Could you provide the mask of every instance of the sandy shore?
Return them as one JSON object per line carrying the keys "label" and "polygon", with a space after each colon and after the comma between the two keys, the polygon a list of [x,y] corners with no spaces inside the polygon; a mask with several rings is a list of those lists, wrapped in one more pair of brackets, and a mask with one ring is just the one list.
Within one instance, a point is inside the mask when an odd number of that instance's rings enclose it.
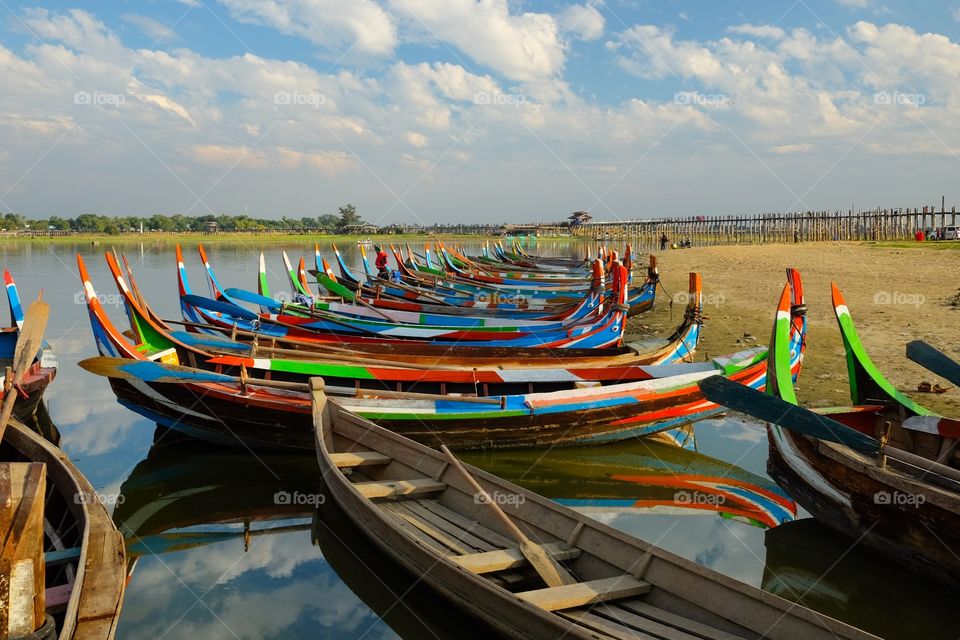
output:
{"label": "sandy shore", "polygon": [[[920,381],[949,385],[905,358],[905,344],[913,339],[922,339],[960,360],[960,307],[951,305],[960,292],[960,252],[920,248],[888,248],[849,243],[823,244],[709,247],[667,251],[657,255],[663,284],[670,293],[686,291],[688,271],[699,271],[703,277],[706,320],[698,358],[725,354],[753,343],[744,334],[765,345],[769,340],[774,308],[785,279],[784,268],[791,265],[801,271],[808,308],[809,328],[805,366],[797,388],[801,403],[812,406],[849,404],[843,347],[830,301],[830,281],[835,281],[842,291],[868,354],[894,385],[925,406],[949,416],[960,417],[960,390],[954,388],[942,395],[916,392]],[[682,308],[675,304],[672,315],[666,296],[660,292],[654,312],[638,318],[639,324],[665,330],[678,322]]]}

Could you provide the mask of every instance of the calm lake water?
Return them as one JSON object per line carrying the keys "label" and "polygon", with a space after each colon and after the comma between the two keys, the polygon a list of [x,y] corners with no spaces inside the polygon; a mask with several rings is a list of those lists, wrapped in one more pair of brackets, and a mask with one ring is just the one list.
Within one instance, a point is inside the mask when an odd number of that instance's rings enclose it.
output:
{"label": "calm lake water", "polygon": [[[46,394],[50,413],[62,434],[62,446],[107,501],[128,541],[132,569],[118,634],[119,638],[376,638],[489,637],[465,624],[462,614],[447,609],[413,577],[398,573],[329,502],[316,509],[323,495],[313,457],[218,450],[156,432],[155,425],[117,404],[106,380],[82,371],[75,363],[96,353],[80,291],[75,255],[78,250],[87,262],[94,284],[119,328],[127,326],[101,253],[108,247],[37,244],[0,245],[4,265],[13,273],[25,302],[42,289],[52,311],[47,336],[61,360],[57,378]],[[463,454],[464,459],[708,567],[890,638],[958,638],[960,629],[955,607],[960,595],[890,566],[889,560],[819,528],[801,509],[795,518],[764,472],[768,453],[763,426],[727,417],[695,425],[696,452],[638,440],[604,447]],[[135,244],[123,247],[151,304],[164,318],[179,319],[173,247]],[[209,246],[209,257],[223,285],[255,289],[258,246],[239,244]],[[289,290],[279,254],[284,247],[294,260],[305,253],[312,267],[312,246],[267,247],[267,261],[274,293]],[[185,257],[195,290],[206,290],[195,248],[188,248]],[[733,480],[747,487],[745,500],[709,487]],[[541,245],[540,252],[568,253],[569,244]],[[356,246],[340,247],[350,262],[357,263]]]}

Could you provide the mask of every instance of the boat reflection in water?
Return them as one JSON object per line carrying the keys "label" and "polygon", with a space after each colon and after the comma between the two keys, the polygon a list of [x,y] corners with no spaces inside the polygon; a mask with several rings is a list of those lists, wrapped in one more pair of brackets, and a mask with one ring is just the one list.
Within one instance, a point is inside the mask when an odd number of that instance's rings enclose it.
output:
{"label": "boat reflection in water", "polygon": [[590,514],[646,513],[669,515],[700,514],[714,512],[724,518],[733,519],[764,528],[774,527],[797,519],[797,505],[771,480],[736,466],[699,453],[686,447],[679,447],[656,441],[639,440],[616,446],[540,451],[500,451],[483,454],[464,454],[463,458],[473,464],[565,505]]}
{"label": "boat reflection in water", "polygon": [[[493,637],[480,623],[466,624],[462,613],[438,602],[438,597],[413,577],[391,566],[325,495],[314,454],[262,453],[218,449],[184,439],[169,444],[164,436],[164,445],[155,445],[124,482],[112,516],[127,543],[131,585],[119,636],[208,637],[196,629],[208,622],[215,637],[231,637],[216,619],[221,617],[232,626],[249,616],[251,625],[264,625],[252,637],[304,637],[317,633],[318,620],[330,637],[390,637],[388,626],[403,638],[452,638],[467,640]],[[293,564],[292,574],[305,574],[302,587],[269,592],[272,574]],[[220,603],[216,593],[204,597],[203,607],[193,607],[193,618],[177,626],[177,617],[196,603],[196,596],[213,589],[222,583],[228,596]],[[250,593],[249,614],[230,609],[230,599]],[[294,618],[264,622],[253,618],[272,615],[265,607]],[[190,582],[199,568],[208,569],[209,573]]]}
{"label": "boat reflection in water", "polygon": [[960,619],[952,614],[960,597],[959,591],[922,578],[900,567],[882,555],[833,532],[810,517],[765,532],[766,562],[763,574],[763,589],[891,640],[899,639],[952,640],[960,637]]}

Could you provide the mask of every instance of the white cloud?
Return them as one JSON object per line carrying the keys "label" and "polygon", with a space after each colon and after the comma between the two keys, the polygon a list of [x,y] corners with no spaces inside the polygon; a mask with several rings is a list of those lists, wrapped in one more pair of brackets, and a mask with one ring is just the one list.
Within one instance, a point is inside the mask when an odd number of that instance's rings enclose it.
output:
{"label": "white cloud", "polygon": [[759,38],[765,38],[775,40],[779,40],[784,38],[785,32],[782,28],[770,25],[755,25],[747,23],[728,27],[727,31],[731,33],[752,36]]}
{"label": "white cloud", "polygon": [[419,133],[415,132],[409,132],[406,134],[406,138],[409,144],[417,148],[424,148],[427,144],[427,140],[425,136]]}
{"label": "white cloud", "polygon": [[377,3],[370,0],[356,0],[346,3],[334,0],[218,0],[228,8],[232,17],[239,20],[266,25],[284,33],[300,36],[315,44],[339,54],[349,49],[363,54],[388,55],[393,51],[397,41],[395,28],[388,14]]}
{"label": "white cloud", "polygon": [[777,154],[790,154],[807,152],[814,148],[812,144],[800,143],[798,144],[787,144],[776,146],[771,148],[771,151]]}
{"label": "white cloud", "polygon": [[179,37],[176,32],[169,26],[160,21],[150,17],[136,14],[125,14],[120,18],[124,21],[135,26],[143,32],[148,37],[158,42],[175,40]]}
{"label": "white cloud", "polygon": [[955,22],[960,22],[960,7],[956,7],[956,8],[951,9],[951,16]]}
{"label": "white cloud", "polygon": [[440,3],[430,0],[389,0],[392,10],[407,20],[411,28],[422,30],[427,38],[452,44],[476,62],[496,70],[511,79],[521,81],[556,75],[563,69],[565,58],[564,46],[559,38],[557,23],[552,16],[540,13],[511,14],[507,0],[450,0]]}
{"label": "white cloud", "polygon": [[572,34],[583,40],[594,40],[602,36],[606,22],[603,17],[593,5],[571,5],[559,15],[559,24],[563,32]]}
{"label": "white cloud", "polygon": [[861,9],[865,8],[870,5],[870,0],[836,0],[838,4],[845,7],[853,9]]}

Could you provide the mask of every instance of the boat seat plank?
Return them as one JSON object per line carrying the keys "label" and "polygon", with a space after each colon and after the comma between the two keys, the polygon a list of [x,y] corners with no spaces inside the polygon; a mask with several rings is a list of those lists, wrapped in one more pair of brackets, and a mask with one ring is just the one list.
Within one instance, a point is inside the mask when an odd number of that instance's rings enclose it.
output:
{"label": "boat seat plank", "polygon": [[[454,562],[475,573],[482,574],[523,567],[528,565],[528,561],[519,548],[510,548],[477,553],[450,558]],[[570,547],[563,543],[551,543],[542,546],[554,559],[560,561],[575,558],[580,555],[580,550]]]}
{"label": "boat seat plank", "polygon": [[532,604],[548,611],[571,609],[591,604],[646,594],[652,589],[650,583],[638,580],[627,575],[584,582],[517,593],[518,597]]}
{"label": "boat seat plank", "polygon": [[408,480],[376,481],[354,483],[354,487],[367,499],[394,499],[406,496],[440,492],[447,488],[447,484],[421,478]]}
{"label": "boat seat plank", "polygon": [[603,634],[603,637],[634,640],[664,640],[658,636],[653,636],[631,628],[621,626],[614,622],[594,614],[587,610],[574,610],[557,613],[559,616],[570,621],[578,626],[588,629],[594,633]]}
{"label": "boat seat plank", "polygon": [[592,609],[593,613],[616,622],[620,624],[664,640],[702,640],[702,636],[693,634],[645,617],[616,606],[600,604]]}
{"label": "boat seat plank", "polygon": [[403,506],[413,514],[443,532],[454,537],[462,543],[471,547],[477,551],[492,551],[496,549],[494,545],[481,538],[474,535],[468,530],[452,523],[435,514],[415,501],[406,501]]}
{"label": "boat seat plank", "polygon": [[399,529],[422,544],[427,547],[435,553],[442,555],[449,555],[450,549],[411,524],[390,509],[383,508],[391,505],[387,504],[379,505],[382,509],[392,520]]}
{"label": "boat seat plank", "polygon": [[51,609],[63,606],[69,602],[73,587],[73,583],[67,583],[45,589],[45,604],[48,609]]}
{"label": "boat seat plank", "polygon": [[425,534],[438,542],[448,549],[445,555],[451,552],[458,554],[468,554],[476,551],[472,548],[467,546],[454,537],[446,534],[409,511],[401,503],[384,505],[384,510],[392,511],[397,517],[405,521]]}
{"label": "boat seat plank", "polygon": [[331,459],[338,468],[350,468],[362,466],[383,465],[389,464],[393,459],[388,456],[377,452],[363,451],[354,451],[356,452],[334,453],[329,454]]}
{"label": "boat seat plank", "polygon": [[616,607],[638,614],[650,619],[684,631],[704,640],[744,640],[741,636],[735,635],[702,623],[665,610],[640,600],[624,600],[616,603]]}
{"label": "boat seat plank", "polygon": [[497,548],[510,548],[516,545],[515,541],[486,527],[478,522],[453,511],[435,500],[425,499],[418,499],[417,503],[448,521],[489,542]]}

